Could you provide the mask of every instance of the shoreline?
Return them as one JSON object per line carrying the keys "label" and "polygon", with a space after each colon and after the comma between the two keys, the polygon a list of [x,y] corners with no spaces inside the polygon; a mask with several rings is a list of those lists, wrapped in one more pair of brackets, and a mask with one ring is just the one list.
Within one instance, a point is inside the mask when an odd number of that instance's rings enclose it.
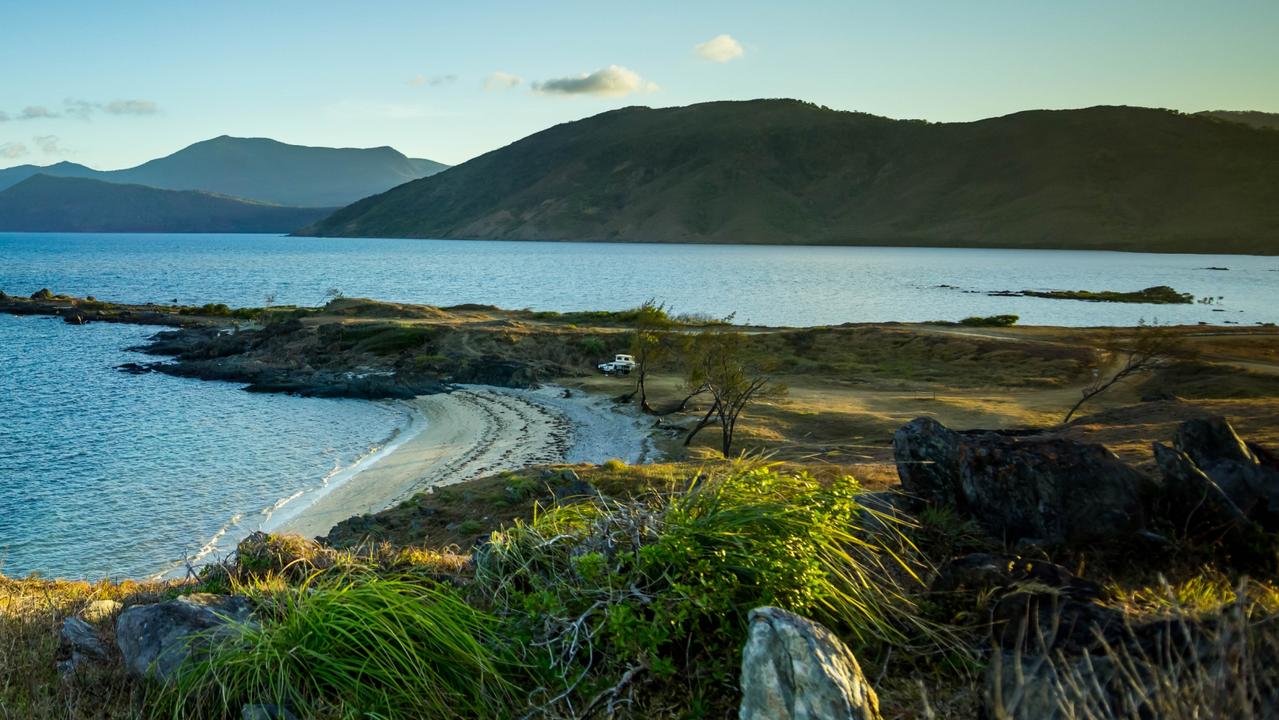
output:
{"label": "shoreline", "polygon": [[421,423],[420,430],[406,432],[343,479],[322,490],[308,503],[299,506],[296,511],[267,520],[262,530],[314,538],[326,536],[333,526],[351,517],[378,512],[429,489],[532,465],[571,462],[601,462],[615,456],[630,462],[643,461],[655,452],[640,417],[613,407],[606,399],[575,391],[565,399],[564,389],[552,385],[536,390],[516,390],[486,386],[462,386],[452,392],[422,396],[404,402],[413,409],[414,424]]}

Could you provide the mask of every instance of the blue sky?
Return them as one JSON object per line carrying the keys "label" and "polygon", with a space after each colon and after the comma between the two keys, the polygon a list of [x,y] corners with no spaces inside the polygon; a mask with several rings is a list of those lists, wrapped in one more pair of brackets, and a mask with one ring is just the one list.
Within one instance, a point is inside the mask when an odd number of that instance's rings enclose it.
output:
{"label": "blue sky", "polygon": [[1279,111],[1279,3],[1274,0],[1205,2],[1134,0],[886,2],[712,2],[651,0],[644,3],[570,2],[275,2],[7,1],[0,10],[0,166],[69,160],[104,169],[129,166],[217,135],[264,136],[301,144],[362,147],[390,144],[408,154],[455,164],[553,124],[628,105],[670,106],[717,99],[795,97],[836,108],[939,121],[966,121],[1028,109],[1120,104],[1169,107],[1187,111],[1222,108]]}

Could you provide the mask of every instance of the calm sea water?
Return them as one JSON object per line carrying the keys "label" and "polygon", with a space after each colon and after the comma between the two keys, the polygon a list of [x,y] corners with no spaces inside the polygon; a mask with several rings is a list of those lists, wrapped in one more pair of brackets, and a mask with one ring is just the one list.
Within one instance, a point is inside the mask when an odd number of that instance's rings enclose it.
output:
{"label": "calm sea water", "polygon": [[[353,296],[448,305],[469,302],[555,310],[628,308],[655,297],[681,312],[695,312],[769,325],[806,325],[864,321],[956,320],[974,314],[1015,313],[1026,323],[1078,325],[1133,324],[1139,322],[1279,322],[1279,258],[1042,251],[517,243],[286,238],[260,235],[97,235],[0,233],[0,290],[26,295],[40,288],[121,301],[261,305],[268,294],[279,304],[318,305],[331,287]],[[125,351],[155,329],[101,324],[73,327],[56,320],[0,316],[0,572],[11,575],[142,577],[169,570],[186,558],[224,550],[279,510],[280,503],[314,488],[381,445],[408,421],[404,410],[392,404],[248,394],[231,385],[151,375],[131,377],[111,368],[139,357]],[[1034,289],[1134,290],[1160,284],[1221,300],[1213,306],[1141,306],[985,296],[982,291]]]}
{"label": "calm sea water", "polygon": [[[625,309],[655,296],[680,312],[735,314],[740,322],[775,325],[837,324],[842,322],[956,320],[970,315],[1019,314],[1025,324],[1130,325],[1139,321],[1232,323],[1279,322],[1279,257],[1266,257],[963,249],[718,246],[291,238],[260,235],[0,234],[0,290],[26,295],[40,288],[121,301],[261,305],[269,293],[277,303],[316,305],[332,287],[348,295],[433,304],[484,303],[506,307],[560,310]],[[1039,289],[1135,290],[1164,284],[1198,296],[1222,297],[1221,305],[1165,306],[1105,304],[1031,298],[988,297],[984,291]]]}
{"label": "calm sea water", "polygon": [[0,573],[15,577],[34,572],[65,578],[144,577],[171,570],[185,559],[223,551],[267,520],[278,504],[314,487],[387,440],[408,418],[396,404],[249,394],[232,384],[174,378],[156,374],[131,376],[112,369],[123,362],[149,359],[121,349],[143,341],[155,328],[99,324],[72,326],[55,319],[0,316]]}

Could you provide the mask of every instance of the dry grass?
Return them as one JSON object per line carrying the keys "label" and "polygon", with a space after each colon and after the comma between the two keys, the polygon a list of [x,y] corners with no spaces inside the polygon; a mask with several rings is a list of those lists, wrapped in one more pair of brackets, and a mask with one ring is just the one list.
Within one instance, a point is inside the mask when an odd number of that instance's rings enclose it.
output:
{"label": "dry grass", "polygon": [[[61,680],[56,670],[59,653],[59,629],[64,618],[78,614],[92,601],[109,599],[131,604],[156,601],[176,591],[178,584],[163,582],[101,582],[95,583],[6,578],[0,575],[0,720],[62,720],[136,718],[142,713],[145,689],[127,677],[117,662],[91,663],[70,682]],[[108,648],[114,648],[114,624],[104,621],[98,627],[100,637]]]}

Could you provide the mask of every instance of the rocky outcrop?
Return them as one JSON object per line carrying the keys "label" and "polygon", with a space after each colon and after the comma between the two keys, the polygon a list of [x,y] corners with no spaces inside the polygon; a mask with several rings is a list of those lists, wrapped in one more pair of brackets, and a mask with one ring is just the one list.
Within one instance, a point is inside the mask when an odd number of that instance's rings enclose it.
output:
{"label": "rocky outcrop", "polygon": [[976,520],[989,534],[1010,544],[1022,541],[1045,545],[1088,545],[1132,536],[1145,526],[1144,495],[1149,481],[1104,447],[1060,438],[985,432],[957,433],[928,418],[920,418],[899,429],[894,436],[895,459],[904,489],[925,501],[955,507]]}
{"label": "rocky outcrop", "polygon": [[60,675],[65,678],[73,676],[85,662],[105,660],[109,654],[106,646],[99,637],[95,628],[83,619],[76,617],[68,617],[63,622],[59,635],[60,644],[57,668]]}
{"label": "rocky outcrop", "polygon": [[1279,470],[1271,454],[1259,446],[1243,441],[1223,417],[1186,420],[1177,429],[1172,448],[1156,443],[1155,448],[1160,467],[1169,491],[1188,491],[1197,495],[1215,495],[1226,505],[1221,509],[1237,518],[1247,518],[1269,532],[1279,531]]}
{"label": "rocky outcrop", "polygon": [[877,696],[863,675],[853,654],[834,634],[820,625],[789,612],[770,607],[752,610],[749,616],[749,635],[743,650],[741,677],[742,702],[739,711],[739,720],[880,720]]}
{"label": "rocky outcrop", "polygon": [[252,607],[247,598],[235,596],[230,597],[205,594],[192,594],[161,603],[131,607],[123,611],[117,620],[116,639],[127,671],[137,676],[168,680],[186,659],[207,645],[210,639],[250,622]]}

